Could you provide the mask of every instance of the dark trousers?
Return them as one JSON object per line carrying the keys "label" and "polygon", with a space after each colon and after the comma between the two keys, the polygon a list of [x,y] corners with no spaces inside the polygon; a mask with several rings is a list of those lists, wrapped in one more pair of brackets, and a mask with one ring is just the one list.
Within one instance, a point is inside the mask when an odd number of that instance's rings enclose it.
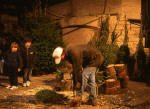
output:
{"label": "dark trousers", "polygon": [[18,73],[17,68],[11,68],[8,73],[9,73],[9,81],[11,86],[17,86],[18,84]]}
{"label": "dark trousers", "polygon": [[32,81],[30,79],[32,75],[32,69],[34,68],[24,68],[23,83],[26,83],[28,81]]}

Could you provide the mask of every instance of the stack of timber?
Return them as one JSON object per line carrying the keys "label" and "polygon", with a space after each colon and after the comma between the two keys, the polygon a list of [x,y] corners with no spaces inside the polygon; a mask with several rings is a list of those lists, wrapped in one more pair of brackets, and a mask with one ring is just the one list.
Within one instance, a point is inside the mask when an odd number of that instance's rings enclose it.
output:
{"label": "stack of timber", "polygon": [[115,67],[115,64],[112,64],[108,65],[106,70],[107,76],[108,77],[112,79],[117,79],[117,76],[116,71],[114,65]]}
{"label": "stack of timber", "polygon": [[[129,79],[127,72],[127,69],[125,64],[112,64],[108,66],[107,67],[107,76],[110,77],[111,80],[112,78],[112,82],[114,82],[118,80],[120,83],[120,87],[123,88],[127,88]],[[114,90],[118,88],[116,88],[112,89],[114,88],[111,89]],[[106,84],[106,86],[107,91],[108,89]],[[116,84],[112,83],[110,84],[114,84],[114,85]],[[110,80],[109,84],[111,82]],[[117,84],[116,87],[118,87]],[[107,80],[106,82],[108,82]]]}
{"label": "stack of timber", "polygon": [[106,79],[105,89],[105,93],[110,95],[117,94],[119,93],[120,89],[120,81],[113,79],[108,79],[107,81]]}

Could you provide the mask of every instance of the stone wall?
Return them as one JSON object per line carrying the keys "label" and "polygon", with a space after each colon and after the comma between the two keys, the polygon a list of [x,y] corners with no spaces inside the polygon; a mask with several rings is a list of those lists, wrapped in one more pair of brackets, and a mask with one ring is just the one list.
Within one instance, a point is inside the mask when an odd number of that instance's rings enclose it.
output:
{"label": "stone wall", "polygon": [[134,54],[136,52],[138,43],[139,41],[140,30],[140,26],[139,25],[131,24],[130,22],[126,21],[128,19],[126,19],[124,14],[122,15],[120,15],[120,19],[118,20],[117,21],[117,17],[115,16],[110,17],[110,36],[112,32],[113,31],[116,24],[118,22],[117,26],[116,31],[118,34],[122,34],[118,37],[117,42],[117,43],[119,46],[122,45],[125,37],[125,25],[127,25],[127,33],[126,33],[128,37],[128,45],[130,49],[131,54]]}
{"label": "stone wall", "polygon": [[[111,42],[111,35],[115,27],[116,23],[117,23],[116,31],[115,32],[120,35],[116,41],[116,42],[119,46],[122,45],[125,37],[125,22],[127,26],[128,35],[127,33],[129,39],[128,40],[128,45],[130,49],[131,54],[134,54],[136,52],[138,41],[139,43],[140,26],[134,25],[136,24],[131,24],[130,22],[126,21],[125,15],[124,14],[119,16],[119,20],[117,20],[118,16],[110,16],[109,21],[109,38],[108,42]],[[64,34],[63,38],[65,43],[69,45],[74,44],[72,45],[81,44],[87,44],[93,37],[97,31],[98,30],[86,28],[81,28],[75,27],[77,28],[71,28],[63,29],[63,34]],[[96,17],[89,16],[91,17],[86,16],[84,17],[73,17],[67,20],[67,22],[64,18],[61,22],[62,27],[68,26],[71,25],[82,25],[87,24],[87,25],[99,28],[100,24],[99,20],[98,19],[102,16]],[[90,22],[91,21],[93,22]]]}
{"label": "stone wall", "polygon": [[[97,19],[102,15],[103,15],[105,3],[105,0],[82,0],[82,3],[81,0],[70,0],[70,1],[62,3],[58,5],[49,8],[49,13],[50,11],[62,17],[61,23],[62,27],[73,25],[81,25],[85,24],[99,28],[99,24],[98,20],[94,20]],[[116,27],[116,31],[119,35],[121,33],[120,37],[117,39],[117,43],[119,46],[123,44],[125,33],[124,27],[125,25],[125,17],[126,15],[126,20],[131,19],[141,19],[141,0],[107,0],[106,8],[105,10],[105,14],[115,14],[112,16],[110,16],[109,24],[110,28],[110,34],[108,42],[110,42],[111,38],[112,31],[113,31],[116,24],[118,21],[117,29]],[[79,28],[75,27],[77,28],[71,28],[63,29],[63,34],[65,34],[63,37],[65,43],[70,45],[73,44],[73,45],[78,44],[87,44],[90,40],[94,36],[96,31],[92,29],[86,28]],[[129,22],[127,22],[127,26],[129,41],[128,46],[129,44],[131,54],[135,53],[139,39],[140,26],[138,26]],[[117,21],[117,15],[119,15],[120,19],[121,20]],[[94,21],[90,23],[87,23],[91,21]]]}
{"label": "stone wall", "polygon": [[[84,28],[76,27],[72,27],[74,28],[69,28],[63,29],[63,35],[64,33],[63,37],[65,44],[70,45],[86,44],[91,40],[94,35],[96,31],[96,30],[89,28]],[[82,25],[86,24],[90,26],[97,27],[98,27],[97,17],[72,17],[72,18],[65,20],[67,19],[63,19],[61,22],[61,26],[64,27],[72,25]],[[88,23],[91,21],[92,21],[94,22]],[[96,20],[94,21],[92,20]]]}
{"label": "stone wall", "polygon": [[128,20],[129,19],[141,19],[141,0],[122,0],[121,9],[122,7],[121,14],[126,14]]}
{"label": "stone wall", "polygon": [[[49,8],[49,13],[53,13],[59,16],[64,16],[62,17],[69,15],[77,17],[80,16],[95,16],[101,14],[103,14],[104,10],[105,2],[105,0],[82,0],[82,3],[81,0],[70,0],[70,1],[62,3],[61,4],[50,7]],[[106,8],[105,10],[105,14],[112,14],[116,13],[121,14],[126,14],[127,18],[136,19],[140,19],[141,17],[141,0],[107,0]]]}

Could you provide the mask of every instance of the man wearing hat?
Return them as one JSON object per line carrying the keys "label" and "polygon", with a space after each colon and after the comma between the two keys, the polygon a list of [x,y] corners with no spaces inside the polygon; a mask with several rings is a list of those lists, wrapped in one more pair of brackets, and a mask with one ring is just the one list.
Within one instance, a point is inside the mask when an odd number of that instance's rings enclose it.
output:
{"label": "man wearing hat", "polygon": [[[89,103],[93,105],[96,105],[96,91],[95,74],[96,70],[98,66],[102,64],[103,60],[103,55],[102,57],[100,50],[99,52],[96,48],[86,45],[77,45],[75,46],[68,47],[64,49],[61,47],[59,47],[55,48],[55,49],[52,56],[55,58],[55,63],[58,64],[60,63],[62,59],[64,59],[68,61],[72,64],[73,70],[72,74],[73,74],[74,89],[76,89],[77,98],[81,98],[82,94],[86,88],[88,83],[90,87]],[[79,100],[80,102],[80,99]]]}

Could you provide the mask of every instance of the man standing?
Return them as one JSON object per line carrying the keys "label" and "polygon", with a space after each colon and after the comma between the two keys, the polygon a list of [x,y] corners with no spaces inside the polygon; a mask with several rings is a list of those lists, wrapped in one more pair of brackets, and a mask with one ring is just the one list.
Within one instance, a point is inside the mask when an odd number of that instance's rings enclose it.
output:
{"label": "man standing", "polygon": [[76,98],[79,98],[79,102],[81,99],[82,94],[87,86],[88,83],[90,87],[89,103],[95,106],[96,104],[96,91],[95,74],[96,70],[99,65],[102,64],[103,60],[103,56],[102,56],[100,51],[97,50],[97,49],[87,45],[78,45],[76,46],[69,47],[65,49],[58,47],[54,50],[53,55],[53,56],[55,59],[55,63],[58,64],[60,63],[61,59],[65,59],[69,61],[72,65],[73,66],[73,70],[72,75],[73,73],[74,88],[75,88],[77,93]]}
{"label": "man standing", "polygon": [[27,87],[30,86],[31,79],[30,79],[32,75],[32,71],[35,63],[36,58],[36,54],[33,48],[32,49],[31,40],[32,42],[31,38],[27,37],[25,37],[25,42],[24,46],[21,50],[21,52],[23,60],[23,66],[24,64],[23,69],[24,73],[23,78],[23,87]]}

